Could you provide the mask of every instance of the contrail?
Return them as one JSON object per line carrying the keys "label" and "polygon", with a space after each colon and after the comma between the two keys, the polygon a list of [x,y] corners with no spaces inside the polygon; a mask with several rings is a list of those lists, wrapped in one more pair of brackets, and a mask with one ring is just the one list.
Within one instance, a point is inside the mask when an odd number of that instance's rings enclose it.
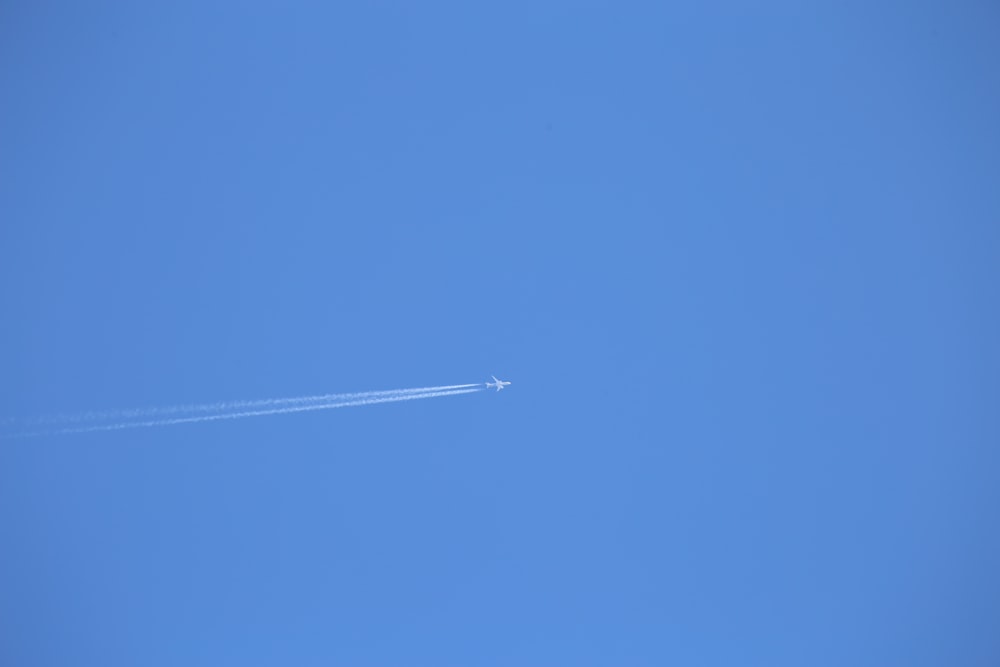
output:
{"label": "contrail", "polygon": [[226,411],[256,410],[274,406],[295,405],[357,400],[374,397],[426,393],[478,387],[479,383],[416,388],[302,396],[298,397],[229,401],[210,403],[141,408],[104,411],[92,411],[79,413],[36,417],[26,420],[26,424],[38,426],[86,422],[151,418],[190,413],[216,413]]}
{"label": "contrail", "polygon": [[[162,419],[153,419],[141,421],[126,421],[110,424],[75,427],[54,430],[19,433],[0,436],[0,438],[15,438],[59,435],[183,424],[281,414],[378,404],[441,397],[473,393],[483,390],[481,385],[455,385],[421,393],[417,390],[397,390],[385,392],[361,392],[365,397],[359,397],[359,394],[335,395],[329,396],[352,396],[347,400],[343,399],[325,402],[229,412]],[[287,401],[297,399],[272,399],[271,404],[276,400]]]}

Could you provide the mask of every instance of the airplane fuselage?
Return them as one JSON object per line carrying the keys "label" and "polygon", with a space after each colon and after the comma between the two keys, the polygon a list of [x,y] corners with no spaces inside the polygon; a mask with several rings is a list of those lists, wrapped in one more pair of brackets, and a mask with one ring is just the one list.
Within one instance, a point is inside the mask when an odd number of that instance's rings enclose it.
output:
{"label": "airplane fuselage", "polygon": [[492,375],[494,382],[485,383],[488,388],[492,387],[496,387],[497,391],[499,391],[512,383],[509,381],[502,381]]}

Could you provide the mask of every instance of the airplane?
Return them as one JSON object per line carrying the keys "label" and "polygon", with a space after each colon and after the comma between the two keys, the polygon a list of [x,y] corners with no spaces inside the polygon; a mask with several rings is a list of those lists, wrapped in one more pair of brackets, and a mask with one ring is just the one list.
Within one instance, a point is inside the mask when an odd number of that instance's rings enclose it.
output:
{"label": "airplane", "polygon": [[506,386],[512,383],[508,381],[502,381],[493,376],[492,375],[494,382],[487,382],[485,386],[490,387],[496,386],[498,392]]}

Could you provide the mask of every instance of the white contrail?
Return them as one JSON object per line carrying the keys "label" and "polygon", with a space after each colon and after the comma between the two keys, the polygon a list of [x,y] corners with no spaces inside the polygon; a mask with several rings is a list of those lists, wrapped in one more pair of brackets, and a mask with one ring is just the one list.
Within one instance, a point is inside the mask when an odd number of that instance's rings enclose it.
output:
{"label": "white contrail", "polygon": [[[356,394],[353,399],[329,402],[231,412],[139,421],[128,421],[111,424],[97,425],[4,435],[0,437],[7,438],[31,437],[117,430],[133,428],[164,426],[260,416],[283,414],[413,400],[466,394],[481,391],[483,387],[476,385],[453,385],[459,388],[418,393],[412,393],[417,390],[399,390],[395,394],[358,398]],[[400,391],[406,391],[411,393],[397,393]]]}
{"label": "white contrail", "polygon": [[315,395],[285,398],[228,401],[211,403],[86,412],[80,413],[37,417],[26,420],[26,424],[37,426],[101,421],[139,419],[191,413],[215,413],[227,411],[255,410],[274,406],[307,404],[357,400],[373,397],[426,393],[478,387],[479,383],[416,388]]}

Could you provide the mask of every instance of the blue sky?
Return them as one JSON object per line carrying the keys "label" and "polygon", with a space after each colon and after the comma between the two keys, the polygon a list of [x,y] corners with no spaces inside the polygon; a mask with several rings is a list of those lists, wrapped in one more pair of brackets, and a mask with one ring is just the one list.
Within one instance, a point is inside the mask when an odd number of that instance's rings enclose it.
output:
{"label": "blue sky", "polygon": [[996,665],[999,658],[1000,358],[1000,79],[996,7],[972,1],[911,3],[502,3],[5,3],[0,23],[0,412],[4,417],[485,381],[492,372],[515,383],[503,392],[287,416],[0,442],[0,663],[15,665],[886,665]]}

